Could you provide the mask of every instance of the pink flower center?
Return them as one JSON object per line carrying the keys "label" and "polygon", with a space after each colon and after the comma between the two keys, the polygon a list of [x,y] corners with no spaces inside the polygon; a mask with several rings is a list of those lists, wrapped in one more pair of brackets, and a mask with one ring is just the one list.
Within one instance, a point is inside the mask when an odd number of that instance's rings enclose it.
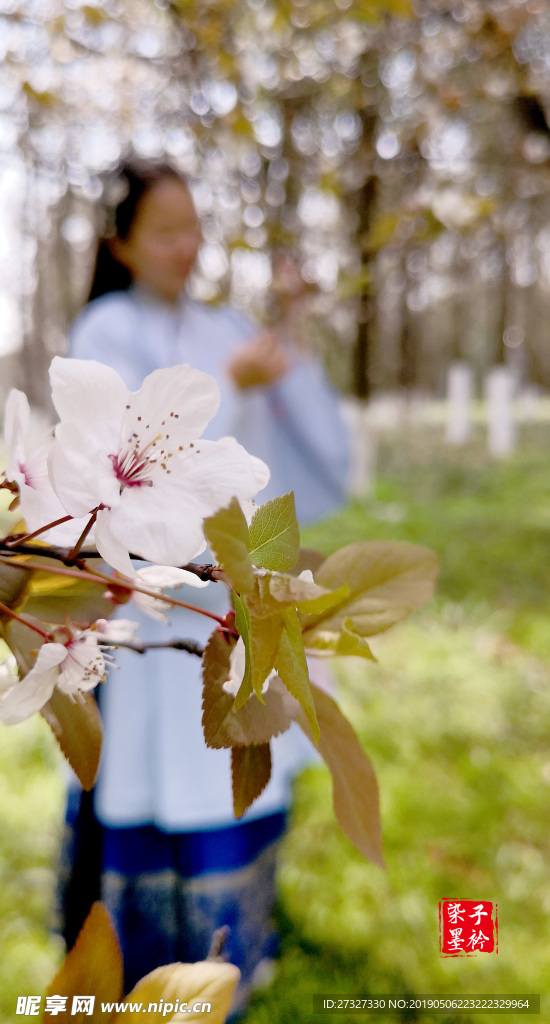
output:
{"label": "pink flower center", "polygon": [[83,682],[87,684],[90,679],[103,680],[105,676],[105,659],[99,645],[86,643],[86,635],[73,636],[64,645],[67,651],[67,656],[61,667],[63,672],[72,674],[76,671],[81,674]]}
{"label": "pink flower center", "polygon": [[138,436],[134,434],[126,448],[122,448],[120,452],[109,456],[115,475],[121,486],[121,491],[126,487],[154,486],[151,477],[151,470],[157,459],[151,456],[157,453],[150,450],[156,447],[156,441],[152,442],[140,451],[138,440],[133,440]]}
{"label": "pink flower center", "polygon": [[[169,474],[168,461],[175,453],[179,454],[184,451],[184,446],[180,444],[174,447],[174,441],[170,442],[170,434],[164,429],[168,420],[163,420],[161,424],[161,430],[152,440],[142,446],[139,434],[140,426],[130,434],[126,442],[120,449],[118,453],[109,455],[116,478],[119,482],[121,493],[124,488],[131,487],[153,486],[155,474],[160,470]],[[171,411],[168,416],[178,419],[180,415]],[[188,448],[194,450],[194,443],[190,442]],[[144,430],[151,430],[148,423]],[[125,408],[130,411],[129,403]],[[136,419],[141,422],[141,415]]]}

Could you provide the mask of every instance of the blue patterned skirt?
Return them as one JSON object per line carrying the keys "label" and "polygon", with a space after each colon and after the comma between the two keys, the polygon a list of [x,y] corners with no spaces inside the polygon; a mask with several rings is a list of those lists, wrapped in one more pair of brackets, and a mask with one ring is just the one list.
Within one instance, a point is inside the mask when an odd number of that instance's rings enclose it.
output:
{"label": "blue patterned skirt", "polygon": [[239,824],[203,831],[169,833],[152,826],[113,828],[101,826],[93,812],[93,794],[70,789],[68,801],[65,838],[62,847],[59,891],[62,922],[61,930],[69,948],[73,943],[93,901],[100,898],[109,910],[119,937],[124,959],[124,988],[128,993],[139,979],[159,965],[178,961],[193,962],[206,958],[214,931],[223,926],[230,928],[223,950],[223,957],[240,968],[241,976],[238,1004],[244,1004],[259,961],[272,958],[276,950],[277,936],[270,919],[275,901],[276,854],[286,825],[286,812],[275,813]]}

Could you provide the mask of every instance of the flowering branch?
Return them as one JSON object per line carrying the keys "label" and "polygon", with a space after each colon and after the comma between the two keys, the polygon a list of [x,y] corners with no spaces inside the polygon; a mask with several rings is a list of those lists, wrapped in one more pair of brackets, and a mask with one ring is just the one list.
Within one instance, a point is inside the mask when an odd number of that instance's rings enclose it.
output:
{"label": "flowering branch", "polygon": [[[230,438],[210,442],[200,436],[219,407],[218,387],[210,377],[183,364],[150,373],[138,392],[130,393],[114,370],[97,362],[54,358],[51,368],[52,400],[60,419],[54,431],[34,452],[26,447],[31,410],[23,393],[13,390],[7,398],[4,434],[10,457],[1,486],[18,495],[18,511],[26,532],[0,539],[0,636],[12,649],[20,671],[16,677],[6,655],[0,666],[0,721],[11,726],[41,711],[85,788],[92,787],[98,768],[101,744],[97,705],[84,697],[106,678],[117,646],[142,654],[151,649],[179,649],[203,659],[203,735],[208,746],[231,749],[231,770],[235,815],[240,816],[261,793],[271,774],[270,741],[296,722],[318,748],[334,776],[336,816],[360,852],[382,864],[376,781],[369,763],[336,704],[310,683],[306,653],[373,658],[367,638],[385,630],[431,597],[436,567],[433,553],[407,544],[364,542],[350,545],[310,568],[298,572],[300,536],[292,492],[254,508],[251,500],[269,481],[269,468]],[[148,642],[135,639],[136,623],[110,615],[132,599],[149,616],[166,621],[166,605],[211,618],[216,626],[205,649],[192,638]],[[195,588],[221,581],[231,594],[233,610],[223,615],[165,593],[183,584]],[[194,564],[208,544],[217,564]],[[41,645],[10,623],[14,619],[41,637]],[[212,956],[220,955],[222,935],[213,942]]]}

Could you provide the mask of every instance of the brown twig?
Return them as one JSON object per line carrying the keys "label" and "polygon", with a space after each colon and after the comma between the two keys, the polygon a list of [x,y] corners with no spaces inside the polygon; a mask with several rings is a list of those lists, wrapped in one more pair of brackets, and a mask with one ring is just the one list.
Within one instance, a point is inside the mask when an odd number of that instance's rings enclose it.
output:
{"label": "brown twig", "polygon": [[[7,539],[0,541],[0,554],[4,553],[12,557],[19,554],[24,555],[35,555],[49,558],[60,561],[67,566],[75,565],[82,568],[83,559],[99,559],[103,557],[96,551],[81,551],[77,557],[70,557],[69,549],[39,544],[30,544],[23,541],[15,546],[16,538],[12,537],[8,544]],[[206,582],[217,582],[222,581],[222,572],[212,563],[201,564],[197,563],[188,563],[178,567],[194,574],[200,579]],[[134,553],[130,552],[129,558],[141,561],[147,561]]]}
{"label": "brown twig", "polygon": [[224,925],[214,931],[211,942],[209,951],[206,959],[209,961],[219,961],[224,959],[223,953],[223,949],[229,934],[230,930],[229,926]]}
{"label": "brown twig", "polygon": [[[204,651],[204,647],[194,640],[176,639],[164,642],[130,641],[113,641],[113,647],[118,648],[126,648],[134,651],[139,654],[145,654],[148,650],[159,649],[171,649],[184,651],[202,658]],[[102,644],[109,646],[109,640],[99,640]]]}

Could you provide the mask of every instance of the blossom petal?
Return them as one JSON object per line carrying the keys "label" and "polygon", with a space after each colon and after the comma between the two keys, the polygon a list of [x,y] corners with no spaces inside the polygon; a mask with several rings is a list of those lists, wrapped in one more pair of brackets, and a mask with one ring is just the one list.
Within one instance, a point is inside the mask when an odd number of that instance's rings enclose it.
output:
{"label": "blossom petal", "polygon": [[42,709],[52,695],[56,684],[57,672],[54,668],[49,671],[42,673],[38,676],[29,679],[30,674],[21,681],[17,683],[4,699],[0,707],[0,720],[6,725],[15,725],[27,719]]}
{"label": "blossom petal", "polygon": [[104,619],[97,619],[94,625],[94,631],[99,641],[103,644],[115,644],[127,641],[133,642],[137,639],[136,635],[141,625],[133,620],[119,619],[108,620]]}
{"label": "blossom petal", "polygon": [[211,514],[228,503],[233,496],[239,498],[251,498],[266,485],[269,479],[269,470],[261,460],[251,456],[246,450],[232,438],[224,438],[218,442],[201,440],[195,455],[185,460],[185,471],[186,489],[192,493],[194,500],[204,508],[203,516]]}
{"label": "blossom petal", "polygon": [[111,444],[114,430],[117,439],[124,410],[128,400],[128,392],[124,383],[118,374],[110,367],[92,360],[68,359],[54,356],[50,368],[50,377],[53,403],[61,421],[72,421],[77,423],[94,438],[101,437],[104,443]]}
{"label": "blossom petal", "polygon": [[23,392],[13,388],[8,394],[6,401],[4,419],[4,438],[10,454],[10,459],[5,471],[6,477],[9,481],[16,480],[20,482],[19,478],[24,475],[19,471],[19,464],[24,458],[24,438],[28,429],[30,418],[30,408],[27,397]]}
{"label": "blossom petal", "polygon": [[108,510],[100,510],[97,515],[95,526],[95,539],[97,550],[102,557],[110,566],[129,578],[133,578],[135,571],[129,557],[129,544],[118,540],[112,533],[112,513]]}
{"label": "blossom petal", "polygon": [[133,581],[148,588],[173,588],[184,584],[190,586],[197,588],[202,588],[209,585],[209,581],[200,579],[195,573],[182,569],[164,565],[154,565],[138,570],[137,578]]}
{"label": "blossom petal", "polygon": [[26,441],[30,423],[30,409],[26,394],[13,388],[9,393],[6,403],[4,429],[5,440],[9,450],[10,456],[5,472],[6,480],[17,482],[21,491],[26,485],[37,491],[51,492],[51,486],[48,476],[47,464],[48,452],[54,440],[50,437],[30,453],[26,451]]}
{"label": "blossom petal", "polygon": [[30,717],[44,706],[51,697],[57,681],[59,673],[58,667],[65,658],[67,653],[64,645],[56,643],[46,643],[40,649],[34,666],[22,681],[16,683],[13,688],[3,700],[0,709],[0,720],[7,725],[17,724]]}
{"label": "blossom petal", "polygon": [[[55,441],[49,457],[49,470],[53,486],[65,511],[76,517],[84,516],[100,504],[111,505],[118,503],[120,493],[120,487],[113,472],[112,465],[108,457],[109,452],[100,446],[93,434],[88,433],[82,426],[71,422],[61,424],[57,427]],[[111,448],[116,452],[116,447],[114,443]]]}
{"label": "blossom petal", "polygon": [[129,409],[125,413],[123,423],[123,436],[129,431],[139,429],[140,446],[150,443],[158,432],[161,425],[168,429],[171,448],[197,439],[218,410],[220,399],[219,387],[212,377],[201,371],[192,369],[184,363],[168,368],[158,369],[146,377],[140,390],[128,396]]}
{"label": "blossom petal", "polygon": [[[19,502],[20,512],[29,532],[33,532],[67,515],[67,511],[62,505],[52,487],[37,489],[24,484],[20,486]],[[41,539],[49,543],[62,546],[71,546],[76,542],[82,533],[88,521],[89,517],[76,518],[53,528],[43,533]],[[87,544],[91,544],[93,540],[93,531],[87,537]]]}
{"label": "blossom petal", "polygon": [[177,566],[183,565],[195,558],[206,546],[202,525],[202,521],[205,514],[194,500],[194,495],[181,487],[168,485],[164,490],[154,487],[143,489],[127,489],[119,506],[106,514],[105,519],[110,535],[108,553],[103,538],[103,532],[99,537],[96,525],[96,543],[100,552],[110,565],[127,575],[135,576],[135,570],[128,571],[128,559],[123,569],[120,552],[123,548],[146,560],[162,565]]}
{"label": "blossom petal", "polygon": [[29,678],[30,675],[41,673],[61,664],[67,655],[66,647],[60,643],[53,642],[47,643],[40,647],[34,666],[25,678]]}
{"label": "blossom petal", "polygon": [[159,598],[154,598],[148,595],[134,592],[132,599],[135,605],[143,613],[149,617],[169,625],[170,621],[168,614],[168,609],[170,606]]}
{"label": "blossom petal", "polygon": [[[155,565],[139,570],[133,582],[150,590],[156,591],[160,594],[164,590],[178,587],[184,584],[197,588],[203,588],[209,585],[209,580],[202,580],[195,574],[186,570],[169,566],[163,566]],[[131,600],[144,613],[152,618],[169,624],[168,612],[171,606],[159,598],[155,598],[149,595],[134,591]]]}

